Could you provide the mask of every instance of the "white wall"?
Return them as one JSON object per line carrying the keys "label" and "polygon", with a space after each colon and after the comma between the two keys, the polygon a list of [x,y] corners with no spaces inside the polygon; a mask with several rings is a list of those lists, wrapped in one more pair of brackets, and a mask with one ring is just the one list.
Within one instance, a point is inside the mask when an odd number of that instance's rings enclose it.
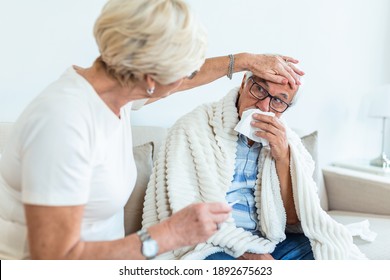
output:
{"label": "white wall", "polygon": [[86,66],[90,64],[97,55],[97,48],[92,33],[93,24],[106,0],[85,0],[81,1],[73,0],[62,1],[42,0],[31,1],[27,0],[16,0],[10,1],[0,0],[0,80],[0,93],[1,97],[0,116],[0,121],[14,121],[31,99],[35,96],[52,81],[58,78],[63,71],[72,64],[76,64]]}
{"label": "white wall", "polygon": [[[208,57],[246,51],[260,53],[279,53],[297,57],[301,62],[301,67],[306,72],[305,83],[300,92],[302,96],[297,105],[285,114],[291,126],[306,131],[318,130],[320,134],[320,153],[322,165],[337,160],[362,157],[371,158],[380,153],[380,121],[368,118],[365,101],[374,93],[374,88],[384,83],[390,83],[390,0],[292,0],[211,0],[207,1],[187,0],[208,31],[209,37]],[[88,66],[98,54],[92,35],[93,23],[105,1],[101,0],[33,1],[9,1],[1,0],[0,21],[1,42],[0,47],[0,97],[0,121],[14,121],[28,102],[48,84],[55,79],[71,64]],[[242,75],[236,73],[232,81],[224,78],[212,84],[170,97],[133,114],[133,124],[171,126],[175,120],[201,103],[218,100],[233,86],[239,85]],[[390,138],[385,148],[390,152]]]}

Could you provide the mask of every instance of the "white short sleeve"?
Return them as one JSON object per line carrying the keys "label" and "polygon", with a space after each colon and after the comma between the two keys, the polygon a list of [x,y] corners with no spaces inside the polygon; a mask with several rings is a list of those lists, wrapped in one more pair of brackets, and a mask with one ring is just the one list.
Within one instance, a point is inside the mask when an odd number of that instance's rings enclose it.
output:
{"label": "white short sleeve", "polygon": [[[87,116],[83,115],[82,111],[74,110],[72,114],[62,111],[58,105],[58,108],[53,108],[51,114],[46,113],[47,117],[34,114],[35,119],[30,120],[22,140],[21,151],[23,155],[21,164],[22,186],[22,199],[23,203],[31,204],[65,206],[66,205],[78,205],[87,203],[90,190],[91,170],[91,140],[89,134],[88,124]],[[75,108],[79,107],[75,104]]]}

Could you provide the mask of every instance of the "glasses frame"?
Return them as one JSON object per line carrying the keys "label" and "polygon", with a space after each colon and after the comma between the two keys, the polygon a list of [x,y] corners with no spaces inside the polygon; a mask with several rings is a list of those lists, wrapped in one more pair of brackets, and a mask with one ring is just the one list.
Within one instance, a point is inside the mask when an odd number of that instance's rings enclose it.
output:
{"label": "glasses frame", "polygon": [[[249,77],[249,78],[252,82],[252,84],[249,89],[249,92],[251,96],[259,101],[262,101],[270,97],[269,106],[271,108],[275,111],[279,113],[283,113],[284,112],[292,105],[291,103],[289,104],[281,99],[270,94],[263,86],[256,82],[253,78],[253,76]],[[267,95],[265,97],[261,98],[257,97],[256,95],[252,93],[252,89],[254,85],[258,86],[258,87],[262,88]],[[272,100],[278,100],[287,106],[284,110],[280,111],[279,109],[275,109],[272,105]]]}

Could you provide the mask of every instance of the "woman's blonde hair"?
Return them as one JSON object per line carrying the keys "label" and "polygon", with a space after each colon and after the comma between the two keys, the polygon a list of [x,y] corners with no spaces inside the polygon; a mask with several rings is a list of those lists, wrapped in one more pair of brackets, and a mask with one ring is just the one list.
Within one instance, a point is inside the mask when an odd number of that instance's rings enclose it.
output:
{"label": "woman's blonde hair", "polygon": [[99,59],[106,67],[107,72],[123,84],[142,79],[144,74],[149,74],[156,81],[162,84],[169,84],[189,75],[194,71],[199,69],[205,60],[206,42],[206,35],[204,30],[196,20],[183,0],[110,0],[104,7],[101,14],[95,24],[94,33],[101,55]]}

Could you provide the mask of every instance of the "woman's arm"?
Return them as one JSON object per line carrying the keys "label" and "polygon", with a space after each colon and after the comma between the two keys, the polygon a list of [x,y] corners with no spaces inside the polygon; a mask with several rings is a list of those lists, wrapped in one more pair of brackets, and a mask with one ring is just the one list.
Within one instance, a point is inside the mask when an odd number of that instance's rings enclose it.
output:
{"label": "woman's arm", "polygon": [[[296,84],[300,85],[299,76],[304,75],[304,72],[298,69],[294,64],[298,63],[298,60],[286,56],[272,55],[256,54],[244,53],[234,54],[234,65],[233,72],[248,71],[252,71],[257,76],[276,83],[285,84],[289,83],[293,88]],[[209,83],[228,74],[230,60],[229,56],[220,56],[220,57],[207,58],[205,62],[198,73],[191,79],[186,79],[176,91],[181,91],[189,89]]]}
{"label": "woman's arm", "polygon": [[[48,206],[25,205],[25,211],[28,230],[29,247],[32,259],[145,259],[141,253],[141,243],[137,234],[132,234],[124,238],[112,241],[107,241],[85,242],[80,239],[81,226],[84,206],[62,206],[58,207]],[[232,208],[225,203],[202,203],[191,205],[173,214],[170,218],[159,224],[150,227],[148,231],[152,238],[158,243],[159,249],[159,254],[184,246],[193,245],[203,242],[217,231],[217,224],[221,223],[227,219]]]}

